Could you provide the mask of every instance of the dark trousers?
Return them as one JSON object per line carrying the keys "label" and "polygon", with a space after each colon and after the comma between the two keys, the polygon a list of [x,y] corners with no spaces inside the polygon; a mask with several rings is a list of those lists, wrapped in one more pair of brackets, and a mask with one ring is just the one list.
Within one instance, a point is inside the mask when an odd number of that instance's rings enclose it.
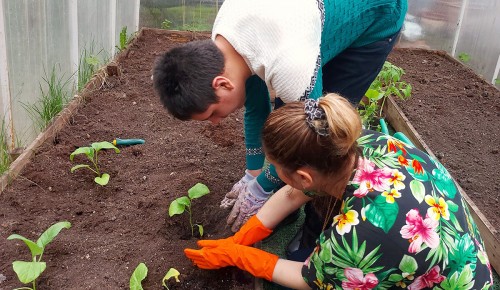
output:
{"label": "dark trousers", "polygon": [[400,32],[391,36],[373,43],[360,47],[346,49],[323,66],[323,89],[324,93],[336,93],[350,100],[353,104],[357,105],[362,98],[373,81],[377,76],[392,49],[397,41]]}

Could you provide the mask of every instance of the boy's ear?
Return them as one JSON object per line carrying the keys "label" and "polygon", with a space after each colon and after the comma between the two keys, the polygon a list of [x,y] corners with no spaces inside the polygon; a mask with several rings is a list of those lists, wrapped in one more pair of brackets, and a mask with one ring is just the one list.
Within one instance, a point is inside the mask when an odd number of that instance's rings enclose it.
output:
{"label": "boy's ear", "polygon": [[310,188],[312,187],[313,183],[313,178],[311,173],[308,169],[304,168],[303,168],[296,170],[296,174],[299,176],[301,184],[303,188],[303,189]]}
{"label": "boy's ear", "polygon": [[214,78],[212,82],[212,88],[215,90],[221,89],[225,89],[230,90],[234,88],[234,86],[232,82],[226,77],[222,76],[219,75]]}

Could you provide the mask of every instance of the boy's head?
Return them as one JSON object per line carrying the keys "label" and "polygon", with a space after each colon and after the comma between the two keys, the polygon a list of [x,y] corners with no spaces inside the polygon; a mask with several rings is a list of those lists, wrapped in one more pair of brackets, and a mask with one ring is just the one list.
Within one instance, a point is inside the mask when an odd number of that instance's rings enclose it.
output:
{"label": "boy's head", "polygon": [[160,98],[163,104],[172,115],[177,118],[183,120],[187,120],[192,118],[194,114],[201,114],[205,112],[211,104],[219,103],[219,99],[214,90],[212,85],[214,78],[223,73],[224,67],[224,56],[212,40],[204,40],[190,42],[182,46],[174,48],[162,55],[155,64],[153,77],[154,87]]}

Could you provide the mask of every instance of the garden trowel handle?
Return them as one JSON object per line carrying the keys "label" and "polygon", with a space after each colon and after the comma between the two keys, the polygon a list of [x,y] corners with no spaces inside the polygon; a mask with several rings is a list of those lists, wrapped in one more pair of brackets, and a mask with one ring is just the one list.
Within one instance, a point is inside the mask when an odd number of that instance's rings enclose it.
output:
{"label": "garden trowel handle", "polygon": [[129,146],[134,145],[143,144],[146,142],[142,139],[123,139],[117,138],[112,141],[112,143],[113,145],[118,146]]}

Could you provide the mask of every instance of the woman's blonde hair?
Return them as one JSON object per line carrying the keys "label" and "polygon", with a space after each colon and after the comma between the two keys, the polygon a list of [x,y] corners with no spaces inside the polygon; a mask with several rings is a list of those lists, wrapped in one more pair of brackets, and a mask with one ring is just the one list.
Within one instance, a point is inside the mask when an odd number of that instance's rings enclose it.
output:
{"label": "woman's blonde hair", "polygon": [[[285,172],[293,172],[302,166],[309,166],[327,176],[336,176],[343,180],[349,177],[353,166],[348,166],[357,152],[357,139],[360,135],[362,129],[361,120],[357,111],[348,100],[336,94],[328,94],[318,100],[318,107],[324,111],[325,119],[306,122],[307,114],[304,110],[304,102],[297,102],[289,103],[279,109],[272,112],[265,123],[262,136],[265,153],[269,158],[284,167]],[[327,136],[318,134],[318,125],[327,130]]]}

